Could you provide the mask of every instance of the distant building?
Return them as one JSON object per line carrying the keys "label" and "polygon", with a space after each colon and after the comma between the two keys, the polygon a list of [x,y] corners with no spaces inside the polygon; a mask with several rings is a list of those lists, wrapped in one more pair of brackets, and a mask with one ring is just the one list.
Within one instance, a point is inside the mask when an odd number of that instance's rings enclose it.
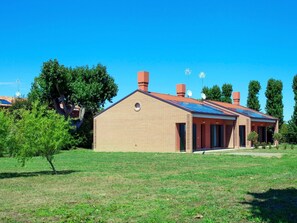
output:
{"label": "distant building", "polygon": [[[259,134],[260,141],[267,142],[272,140],[272,133],[278,131],[278,119],[245,107],[240,105],[240,92],[233,92],[233,104],[205,100],[201,101],[191,98],[185,97],[186,87],[183,83],[176,86],[176,96],[148,91],[149,79],[149,73],[144,71],[138,73],[138,89],[102,112],[94,118],[94,150],[99,151],[164,152],[193,152],[198,150],[216,148],[228,148],[251,147],[250,143],[247,139],[248,134],[252,131],[257,131]],[[272,129],[272,132],[267,129]]]}
{"label": "distant building", "polygon": [[0,109],[1,107],[3,108],[7,108],[11,106],[14,100],[14,99],[13,97],[1,96],[0,97]]}

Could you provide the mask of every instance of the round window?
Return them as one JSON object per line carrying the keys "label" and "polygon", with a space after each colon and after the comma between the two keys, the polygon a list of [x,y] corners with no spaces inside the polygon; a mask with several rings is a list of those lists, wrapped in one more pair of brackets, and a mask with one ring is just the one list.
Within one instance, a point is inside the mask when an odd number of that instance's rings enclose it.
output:
{"label": "round window", "polygon": [[135,102],[134,109],[134,110],[138,112],[139,111],[141,110],[141,104],[137,102],[136,104]]}

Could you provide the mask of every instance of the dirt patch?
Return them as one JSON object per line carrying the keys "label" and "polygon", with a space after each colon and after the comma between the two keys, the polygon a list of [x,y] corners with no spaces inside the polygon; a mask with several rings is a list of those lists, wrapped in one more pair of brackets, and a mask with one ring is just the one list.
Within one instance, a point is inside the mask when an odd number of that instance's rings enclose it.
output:
{"label": "dirt patch", "polygon": [[252,152],[231,152],[233,153],[229,153],[227,154],[236,155],[252,156],[263,157],[269,157],[267,158],[274,157],[281,158],[283,154],[281,153],[262,153],[256,152],[258,153]]}

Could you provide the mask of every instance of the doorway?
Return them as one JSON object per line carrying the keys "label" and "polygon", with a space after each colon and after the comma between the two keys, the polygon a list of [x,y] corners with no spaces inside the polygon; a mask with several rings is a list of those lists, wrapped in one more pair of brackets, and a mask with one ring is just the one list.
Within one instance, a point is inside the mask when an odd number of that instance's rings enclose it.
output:
{"label": "doorway", "polygon": [[193,124],[193,143],[192,141],[193,145],[193,151],[196,151],[197,147],[197,125],[195,124]]}
{"label": "doorway", "polygon": [[217,147],[224,147],[224,126],[222,125],[211,125],[211,146],[212,148]]}
{"label": "doorway", "polygon": [[179,148],[180,152],[185,152],[186,150],[186,124],[184,123],[181,123],[177,124],[178,129],[179,143]]}
{"label": "doorway", "polygon": [[245,138],[246,134],[246,130],[244,125],[240,125],[239,128],[239,135],[240,143],[240,147],[246,147],[246,136]]}
{"label": "doorway", "polygon": [[206,147],[205,134],[205,124],[202,124],[201,127],[201,148],[205,148]]}

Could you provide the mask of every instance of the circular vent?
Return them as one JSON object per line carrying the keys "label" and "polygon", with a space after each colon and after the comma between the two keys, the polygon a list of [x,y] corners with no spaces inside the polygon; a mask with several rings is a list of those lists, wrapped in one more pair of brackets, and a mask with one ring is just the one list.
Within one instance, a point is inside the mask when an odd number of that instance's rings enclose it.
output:
{"label": "circular vent", "polygon": [[139,111],[141,110],[141,105],[138,101],[136,104],[135,102],[134,109],[134,110],[138,112]]}

